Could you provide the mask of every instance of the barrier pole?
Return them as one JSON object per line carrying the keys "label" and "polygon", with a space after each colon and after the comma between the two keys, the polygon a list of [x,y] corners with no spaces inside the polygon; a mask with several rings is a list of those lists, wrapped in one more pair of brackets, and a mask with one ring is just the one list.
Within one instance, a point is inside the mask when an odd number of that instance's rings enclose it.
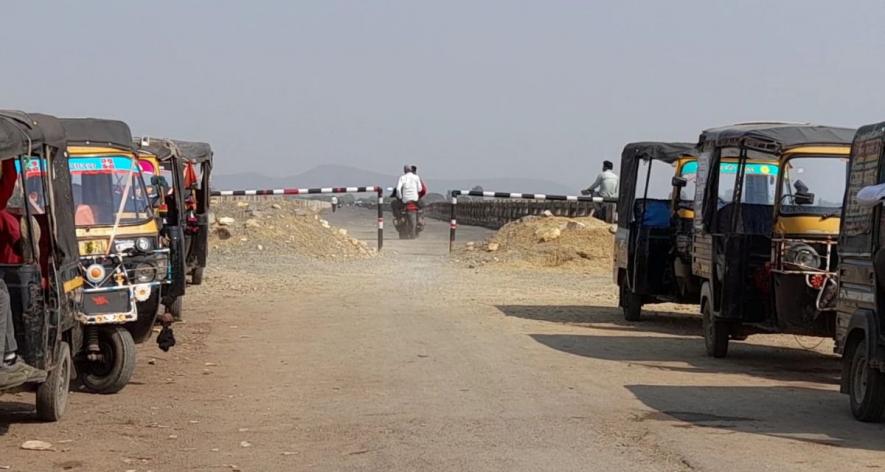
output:
{"label": "barrier pole", "polygon": [[450,216],[450,234],[449,249],[449,253],[453,252],[454,243],[456,238],[457,221],[456,216],[456,209],[458,201],[458,191],[452,191],[452,198]]}
{"label": "barrier pole", "polygon": [[378,221],[377,223],[378,227],[377,234],[377,247],[379,252],[383,249],[383,230],[384,226],[383,207],[383,200],[384,200],[382,187],[377,187],[377,206],[378,208],[377,213]]}

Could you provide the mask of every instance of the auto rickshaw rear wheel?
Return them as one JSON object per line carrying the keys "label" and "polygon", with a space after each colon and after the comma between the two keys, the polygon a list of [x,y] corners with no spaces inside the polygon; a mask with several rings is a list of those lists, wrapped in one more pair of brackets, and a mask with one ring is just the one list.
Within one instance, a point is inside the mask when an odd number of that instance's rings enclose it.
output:
{"label": "auto rickshaw rear wheel", "polygon": [[730,324],[721,320],[717,320],[713,314],[711,301],[707,300],[702,306],[702,320],[704,335],[705,346],[708,357],[722,358],[726,357],[728,350],[730,332],[731,328]]}
{"label": "auto rickshaw rear wheel", "polygon": [[191,285],[200,285],[202,284],[204,268],[198,266],[193,269],[191,276]]}
{"label": "auto rickshaw rear wheel", "polygon": [[182,321],[183,303],[184,296],[177,296],[174,301],[168,308],[169,312],[172,316],[174,321]]}
{"label": "auto rickshaw rear wheel", "polygon": [[70,349],[66,342],[61,342],[58,348],[56,363],[55,367],[48,373],[46,381],[38,387],[36,395],[36,408],[39,419],[52,422],[58,421],[63,416],[67,403],[72,367],[72,361]]}
{"label": "auto rickshaw rear wheel", "polygon": [[95,393],[106,394],[116,393],[123,389],[129,382],[134,372],[136,361],[136,346],[131,333],[122,326],[115,325],[98,328],[98,343],[101,356],[100,360],[83,360],[79,377],[84,387]]}
{"label": "auto rickshaw rear wheel", "polygon": [[628,287],[621,287],[621,294],[622,300],[620,301],[624,314],[625,321],[641,321],[641,312],[643,301],[641,296],[634,293]]}
{"label": "auto rickshaw rear wheel", "polygon": [[882,421],[885,410],[885,374],[875,368],[870,366],[867,351],[866,340],[855,343],[853,350],[842,361],[849,363],[847,371],[849,375],[848,384],[851,410],[856,419],[865,422],[877,422]]}

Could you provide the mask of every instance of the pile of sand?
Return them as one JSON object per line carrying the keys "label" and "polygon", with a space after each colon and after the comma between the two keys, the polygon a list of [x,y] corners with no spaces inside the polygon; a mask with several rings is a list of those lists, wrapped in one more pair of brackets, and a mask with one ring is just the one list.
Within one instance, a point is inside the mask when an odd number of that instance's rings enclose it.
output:
{"label": "pile of sand", "polygon": [[210,251],[220,255],[236,255],[259,252],[270,252],[283,255],[287,254],[305,256],[318,259],[340,259],[370,257],[376,253],[374,248],[370,248],[363,242],[350,237],[344,229],[334,228],[321,218],[320,214],[305,202],[295,200],[273,199],[254,201],[241,201],[230,199],[218,198],[213,201],[210,238]]}
{"label": "pile of sand", "polygon": [[530,216],[507,224],[487,241],[480,243],[467,243],[459,251],[459,258],[471,265],[497,263],[505,263],[538,267],[551,267],[587,271],[610,271],[612,265],[613,237],[612,225],[592,217],[570,218],[551,216]]}

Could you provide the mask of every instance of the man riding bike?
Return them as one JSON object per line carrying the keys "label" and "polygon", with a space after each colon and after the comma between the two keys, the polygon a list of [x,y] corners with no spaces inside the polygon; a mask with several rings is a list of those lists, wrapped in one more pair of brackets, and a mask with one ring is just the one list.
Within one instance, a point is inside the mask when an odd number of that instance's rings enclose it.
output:
{"label": "man riding bike", "polygon": [[415,239],[417,235],[418,217],[417,213],[418,205],[423,189],[423,185],[420,178],[413,172],[413,167],[409,165],[405,165],[403,171],[405,172],[400,177],[395,188],[395,197],[399,199],[401,204],[401,211],[404,212],[408,223],[408,239]]}

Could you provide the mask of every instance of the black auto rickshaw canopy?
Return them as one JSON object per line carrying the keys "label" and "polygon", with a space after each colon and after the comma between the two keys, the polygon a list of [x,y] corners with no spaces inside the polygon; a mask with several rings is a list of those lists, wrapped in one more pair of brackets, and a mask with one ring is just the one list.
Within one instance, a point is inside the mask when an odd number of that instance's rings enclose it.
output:
{"label": "black auto rickshaw canopy", "polygon": [[89,118],[61,118],[68,145],[106,147],[131,151],[134,150],[130,128],[125,122],[116,120]]}
{"label": "black auto rickshaw canopy", "polygon": [[744,123],[704,130],[700,136],[698,144],[699,149],[719,148],[726,147],[746,148],[771,154],[778,154],[788,149],[800,146],[819,146],[850,145],[856,132],[854,128],[836,127],[801,123],[759,122],[757,123]]}
{"label": "black auto rickshaw canopy", "polygon": [[74,206],[66,147],[67,143],[65,129],[61,120],[49,115],[11,110],[0,110],[0,160],[12,159],[21,156],[38,155],[47,160],[47,170],[50,174],[50,180],[53,187],[52,198],[53,237],[55,241],[55,260],[59,266],[77,262],[79,255],[75,234],[74,215]]}
{"label": "black auto rickshaw canopy", "polygon": [[138,148],[156,156],[161,162],[175,157],[198,164],[212,161],[213,153],[211,147],[208,143],[164,138],[142,137],[144,138],[136,138],[132,143]]}
{"label": "black auto rickshaw canopy", "polygon": [[[618,215],[629,215],[632,210],[635,195],[640,161],[660,161],[670,165],[684,157],[697,157],[697,149],[695,143],[643,141],[645,142],[635,142],[627,144],[622,151],[619,189]],[[629,224],[630,218],[620,218],[619,225],[625,227]]]}

